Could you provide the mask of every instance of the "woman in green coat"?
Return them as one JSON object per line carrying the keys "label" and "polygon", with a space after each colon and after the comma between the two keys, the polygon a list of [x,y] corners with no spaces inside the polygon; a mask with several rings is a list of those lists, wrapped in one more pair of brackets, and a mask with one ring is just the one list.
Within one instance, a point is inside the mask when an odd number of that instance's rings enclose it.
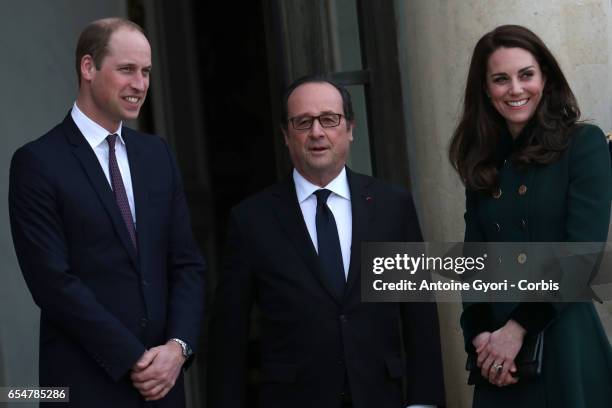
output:
{"label": "woman in green coat", "polygon": [[[470,66],[465,94],[463,115],[453,137],[449,157],[466,186],[465,241],[482,242],[606,242],[609,224],[612,183],[610,156],[603,132],[595,126],[578,122],[580,112],[574,96],[557,62],[545,45],[536,35],[524,27],[510,25],[499,27],[483,36],[475,47]],[[503,407],[612,408],[612,349],[592,303],[473,303],[465,305],[461,321],[468,353],[476,353],[480,371],[474,392],[474,407]],[[545,340],[541,375],[531,379],[516,377],[515,359],[526,336],[543,331]]]}

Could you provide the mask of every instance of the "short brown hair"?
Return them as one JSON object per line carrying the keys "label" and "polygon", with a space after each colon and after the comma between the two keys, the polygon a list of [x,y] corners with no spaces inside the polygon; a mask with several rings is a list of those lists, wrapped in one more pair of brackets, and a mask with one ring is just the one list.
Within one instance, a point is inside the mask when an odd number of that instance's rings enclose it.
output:
{"label": "short brown hair", "polygon": [[75,63],[79,85],[80,87],[81,75],[80,67],[82,58],[86,55],[90,55],[94,62],[96,68],[100,69],[103,60],[108,52],[108,45],[111,35],[120,28],[126,28],[138,31],[144,35],[144,30],[137,24],[127,19],[115,17],[96,20],[89,23],[81,33],[78,40],[76,50],[76,59]]}
{"label": "short brown hair", "polygon": [[354,112],[350,94],[345,87],[328,76],[320,74],[315,74],[311,75],[307,75],[297,79],[288,86],[283,97],[283,102],[281,106],[281,116],[280,120],[282,128],[287,129],[289,120],[288,115],[288,102],[289,98],[295,89],[302,85],[310,83],[326,83],[333,86],[340,93],[343,104],[343,114],[345,118],[347,127],[348,128],[354,119]]}

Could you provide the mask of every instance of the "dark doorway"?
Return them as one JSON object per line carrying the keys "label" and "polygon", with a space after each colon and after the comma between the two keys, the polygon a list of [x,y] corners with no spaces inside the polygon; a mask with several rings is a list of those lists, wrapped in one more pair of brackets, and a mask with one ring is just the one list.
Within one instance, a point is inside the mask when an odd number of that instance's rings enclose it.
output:
{"label": "dark doorway", "polygon": [[[167,137],[177,156],[184,180],[185,190],[192,214],[192,226],[209,263],[208,288],[211,296],[221,269],[228,217],[231,208],[246,197],[289,175],[290,165],[278,125],[282,88],[298,76],[324,72],[350,88],[362,131],[352,149],[349,164],[353,169],[404,185],[408,185],[406,130],[399,75],[398,50],[393,3],[358,0],[339,0],[332,2],[321,0],[261,0],[241,3],[186,0],[179,2],[129,0],[131,17],[138,16],[148,30],[154,53],[154,74],[161,78],[151,92],[149,123],[144,127]],[[195,367],[191,369],[187,389],[190,406],[205,406],[206,332]],[[249,405],[255,405],[260,349],[257,343],[258,319],[254,311],[249,348]]]}
{"label": "dark doorway", "polygon": [[[214,287],[221,265],[229,210],[246,197],[260,190],[276,181],[275,137],[277,124],[270,108],[270,90],[263,15],[261,1],[242,2],[238,11],[233,2],[198,2],[194,4],[195,34],[197,51],[201,75],[201,90],[208,156],[207,167],[213,197],[211,209],[215,223],[216,257],[217,265],[211,267],[209,276],[210,288]],[[254,334],[249,342],[249,362],[248,405],[253,405],[256,399],[256,384],[259,348]]]}
{"label": "dark doorway", "polygon": [[239,12],[233,2],[196,2],[194,8],[196,44],[201,74],[201,90],[207,140],[209,178],[214,199],[214,219],[218,222],[217,237],[222,243],[225,230],[225,225],[230,208],[247,196],[274,182],[276,174],[273,138],[275,125],[271,114],[264,27],[261,4],[257,1],[241,3]]}

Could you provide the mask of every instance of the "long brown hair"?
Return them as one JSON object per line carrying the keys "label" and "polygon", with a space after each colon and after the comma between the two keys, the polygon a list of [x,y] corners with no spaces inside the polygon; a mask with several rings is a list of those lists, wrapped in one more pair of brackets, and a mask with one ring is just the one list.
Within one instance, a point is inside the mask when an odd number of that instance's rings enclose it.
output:
{"label": "long brown hair", "polygon": [[569,130],[580,117],[580,111],[573,93],[555,58],[539,37],[527,28],[516,25],[503,25],[486,34],[477,42],[472,55],[466,86],[462,117],[453,135],[449,152],[449,159],[468,189],[476,191],[494,191],[497,187],[498,177],[496,156],[500,135],[508,130],[504,119],[491,104],[486,94],[486,75],[488,59],[497,48],[521,48],[531,53],[537,61],[546,80],[541,100],[534,114],[519,136],[520,145],[512,155],[513,162],[519,165],[534,164],[547,164],[556,161],[569,144]]}

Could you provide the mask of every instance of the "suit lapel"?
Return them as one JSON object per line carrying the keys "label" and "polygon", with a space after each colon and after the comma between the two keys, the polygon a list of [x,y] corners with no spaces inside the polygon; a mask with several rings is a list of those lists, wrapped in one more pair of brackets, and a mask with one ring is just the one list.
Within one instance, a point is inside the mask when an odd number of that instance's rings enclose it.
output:
{"label": "suit lapel", "polygon": [[341,300],[336,297],[333,290],[324,277],[322,269],[320,265],[318,256],[307,229],[298,201],[293,180],[290,178],[279,185],[277,189],[273,192],[274,200],[274,212],[278,220],[279,224],[286,234],[300,256],[309,269],[313,272],[321,284],[333,299],[340,304]]}
{"label": "suit lapel", "polygon": [[371,194],[370,187],[372,179],[364,177],[351,171],[347,167],[347,176],[351,193],[352,225],[351,253],[349,270],[347,280],[347,287],[345,291],[345,299],[359,280],[361,267],[361,243],[368,240],[368,235],[376,204],[375,197]]}
{"label": "suit lapel", "polygon": [[64,132],[68,140],[74,147],[73,152],[83,168],[91,184],[104,206],[123,245],[127,251],[135,267],[138,268],[137,256],[128,234],[127,228],[122,218],[115,200],[112,190],[96,156],[94,152],[72,119],[69,112],[63,123]]}
{"label": "suit lapel", "polygon": [[149,239],[150,235],[149,230],[150,225],[147,208],[149,207],[148,203],[147,176],[147,161],[142,146],[141,141],[135,131],[124,127],[123,130],[123,135],[126,146],[132,182],[132,186],[134,197],[136,217],[136,231],[139,259],[141,263],[141,274],[150,269],[142,263],[148,258],[147,255],[149,247]]}

